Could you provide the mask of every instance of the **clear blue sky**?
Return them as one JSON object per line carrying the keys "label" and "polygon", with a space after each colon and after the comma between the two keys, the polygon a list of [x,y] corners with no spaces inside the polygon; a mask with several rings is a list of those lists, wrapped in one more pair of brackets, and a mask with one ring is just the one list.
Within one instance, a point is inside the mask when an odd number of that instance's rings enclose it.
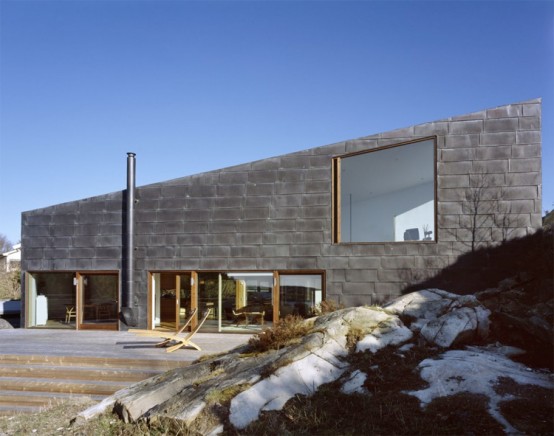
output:
{"label": "clear blue sky", "polygon": [[20,239],[20,212],[125,189],[126,151],[137,152],[137,184],[142,185],[201,172],[533,98],[543,97],[543,209],[554,209],[554,1],[183,1],[126,0],[98,1],[0,1],[0,231],[15,243]]}

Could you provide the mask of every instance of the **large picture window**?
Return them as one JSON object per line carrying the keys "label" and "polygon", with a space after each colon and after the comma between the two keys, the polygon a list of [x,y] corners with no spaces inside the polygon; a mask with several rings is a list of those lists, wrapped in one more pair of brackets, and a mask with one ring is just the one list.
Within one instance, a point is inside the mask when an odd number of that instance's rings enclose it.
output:
{"label": "large picture window", "polygon": [[334,242],[384,242],[407,241],[435,241],[435,188],[436,146],[434,137],[422,140],[378,149],[366,152],[336,158],[334,164]]}

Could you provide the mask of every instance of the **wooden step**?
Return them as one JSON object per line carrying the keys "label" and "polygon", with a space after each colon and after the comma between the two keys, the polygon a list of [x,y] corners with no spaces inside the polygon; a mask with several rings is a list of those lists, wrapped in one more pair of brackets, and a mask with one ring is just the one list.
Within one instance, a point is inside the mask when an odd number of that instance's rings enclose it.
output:
{"label": "wooden step", "polygon": [[[15,390],[0,390],[0,407],[13,405],[22,406],[39,406],[43,407],[58,403],[68,399],[76,397],[76,395],[67,393],[47,392],[13,391]],[[100,395],[89,395],[86,397],[96,401],[100,401],[106,396]]]}
{"label": "wooden step", "polygon": [[86,396],[98,401],[132,384],[172,369],[190,365],[189,361],[181,361],[158,359],[136,359],[78,356],[61,356],[0,354],[0,415],[4,416],[19,413],[32,413],[67,399],[77,396]]}
{"label": "wooden step", "polygon": [[5,355],[0,355],[0,363],[35,364],[39,365],[46,364],[53,365],[98,367],[123,368],[128,369],[147,368],[165,371],[179,367],[190,365],[191,362],[185,361],[143,359],[112,358],[100,357],[78,356],[57,356],[35,355],[15,355],[7,354]]}
{"label": "wooden step", "polygon": [[24,391],[41,392],[56,392],[87,395],[101,395],[108,396],[130,385],[132,383],[122,383],[98,381],[76,380],[52,380],[36,378],[4,377],[0,377],[0,390]]}
{"label": "wooden step", "polygon": [[42,365],[32,365],[8,364],[4,363],[0,368],[0,377],[19,377],[23,378],[27,377],[36,378],[59,379],[96,380],[123,382],[137,382],[149,378],[162,372],[161,370],[118,369],[91,367],[73,367]]}

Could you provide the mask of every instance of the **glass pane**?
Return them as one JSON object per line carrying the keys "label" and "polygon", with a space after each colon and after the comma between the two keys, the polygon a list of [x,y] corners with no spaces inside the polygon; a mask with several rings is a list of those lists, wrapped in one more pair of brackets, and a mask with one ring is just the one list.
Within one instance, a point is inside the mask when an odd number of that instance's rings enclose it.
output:
{"label": "glass pane", "polygon": [[176,313],[177,305],[176,282],[177,275],[174,273],[161,273],[158,278],[159,284],[159,304],[160,308],[159,310],[160,326],[166,328],[174,330],[176,327]]}
{"label": "glass pane", "polygon": [[223,274],[222,285],[222,330],[233,331],[240,331],[249,330],[258,331],[265,327],[271,326],[273,317],[272,295],[273,285],[273,274],[265,272],[231,272]]}
{"label": "glass pane", "polygon": [[71,273],[35,273],[28,275],[29,302],[28,325],[36,327],[59,328],[75,328],[76,324],[75,308],[76,298],[75,288],[73,280],[75,276]]}
{"label": "glass pane", "polygon": [[280,275],[280,317],[283,318],[289,315],[298,315],[307,318],[313,316],[315,306],[321,302],[323,298],[322,291],[322,277],[320,274],[306,275]]}
{"label": "glass pane", "polygon": [[435,169],[434,140],[428,140],[347,157],[341,159],[340,192],[340,204],[341,242],[383,242],[417,240],[434,240],[435,196],[434,167]]}
{"label": "glass pane", "polygon": [[191,306],[191,273],[185,273],[180,275],[180,295],[179,318],[179,327],[183,325],[186,321],[190,314]]}
{"label": "glass pane", "polygon": [[208,308],[211,310],[209,317],[203,325],[202,330],[218,330],[218,319],[219,297],[219,273],[198,273],[198,305],[199,319]]}
{"label": "glass pane", "polygon": [[83,286],[83,306],[82,310],[83,316],[82,320],[84,324],[112,324],[117,322],[118,318],[118,276],[115,274],[93,274],[82,276]]}

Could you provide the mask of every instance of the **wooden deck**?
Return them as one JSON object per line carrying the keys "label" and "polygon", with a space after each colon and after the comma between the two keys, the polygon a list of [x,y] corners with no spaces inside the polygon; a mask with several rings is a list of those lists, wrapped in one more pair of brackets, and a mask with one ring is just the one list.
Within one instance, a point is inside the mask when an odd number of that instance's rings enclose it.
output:
{"label": "wooden deck", "polygon": [[198,333],[193,339],[203,351],[183,348],[173,353],[166,353],[164,349],[154,347],[157,338],[147,338],[128,332],[104,331],[81,331],[38,329],[0,329],[0,414],[5,415],[37,411],[51,404],[76,396],[87,396],[98,401],[129,385],[170,369],[188,365],[203,355],[225,352],[247,342],[251,335],[233,334]]}

